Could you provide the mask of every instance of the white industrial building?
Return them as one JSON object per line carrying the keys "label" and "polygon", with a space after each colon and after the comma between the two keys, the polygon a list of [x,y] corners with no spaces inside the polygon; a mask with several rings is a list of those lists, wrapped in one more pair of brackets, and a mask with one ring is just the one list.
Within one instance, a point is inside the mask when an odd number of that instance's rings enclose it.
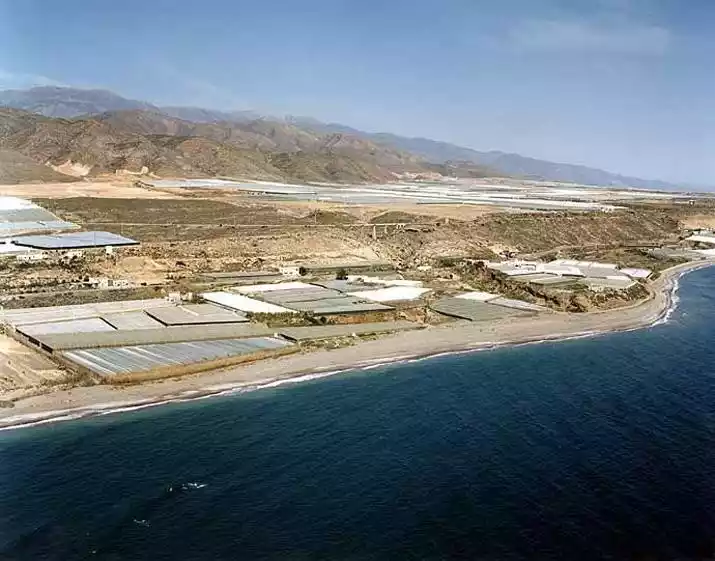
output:
{"label": "white industrial building", "polygon": [[627,287],[632,285],[634,279],[647,279],[652,273],[650,269],[634,268],[619,269],[617,264],[592,261],[585,261],[570,259],[558,259],[547,263],[532,261],[514,260],[495,263],[487,263],[487,267],[501,272],[508,276],[515,277],[524,277],[525,281],[531,282],[534,275],[540,275],[544,276],[538,279],[542,285],[544,280],[552,277],[557,283],[559,277],[572,278],[591,282],[586,283],[595,286],[595,280],[601,280],[614,287]]}
{"label": "white industrial building", "polygon": [[688,241],[708,244],[715,245],[715,235],[700,234],[696,234],[685,239]]}

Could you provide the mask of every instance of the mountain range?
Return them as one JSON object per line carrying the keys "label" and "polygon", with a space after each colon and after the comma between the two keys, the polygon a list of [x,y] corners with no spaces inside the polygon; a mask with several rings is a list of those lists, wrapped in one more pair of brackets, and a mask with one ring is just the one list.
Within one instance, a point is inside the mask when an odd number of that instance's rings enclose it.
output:
{"label": "mountain range", "polygon": [[[497,151],[483,152],[449,143],[423,138],[411,138],[388,133],[372,133],[335,123],[324,123],[308,117],[262,115],[253,111],[223,111],[193,107],[164,107],[138,100],[128,99],[108,91],[57,87],[38,87],[25,90],[0,90],[0,105],[53,119],[46,121],[24,117],[36,130],[53,132],[54,142],[8,140],[6,135],[0,138],[0,146],[36,159],[45,158],[55,163],[61,159],[83,158],[96,171],[109,171],[141,163],[156,173],[180,173],[186,175],[224,174],[255,174],[263,178],[306,181],[382,181],[394,178],[396,173],[437,174],[473,177],[507,176],[585,184],[664,189],[680,189],[672,183],[625,176],[586,166],[551,162]],[[70,145],[62,147],[60,139],[79,134]],[[97,152],[99,145],[106,151],[108,142],[113,145],[107,156]],[[1,117],[4,121],[12,120],[6,111]],[[0,132],[6,127],[0,121]]]}
{"label": "mountain range", "polygon": [[193,123],[150,111],[131,110],[115,111],[69,119],[51,117],[12,108],[0,108],[0,150],[32,158],[38,165],[46,164],[58,170],[92,175],[126,171],[151,173],[161,176],[205,177],[210,176],[247,177],[283,181],[298,181],[373,182],[394,179],[397,173],[426,173],[426,169],[418,157],[375,145],[367,141],[338,134],[328,135],[311,134],[292,126],[260,121],[244,123]]}

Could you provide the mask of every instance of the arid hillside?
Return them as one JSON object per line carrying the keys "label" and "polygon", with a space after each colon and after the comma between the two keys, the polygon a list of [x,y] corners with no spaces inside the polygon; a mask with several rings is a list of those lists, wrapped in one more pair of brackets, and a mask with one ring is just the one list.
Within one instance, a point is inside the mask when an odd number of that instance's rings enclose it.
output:
{"label": "arid hillside", "polygon": [[[315,138],[339,134],[400,154],[410,154],[412,158],[429,163],[432,170],[438,173],[460,177],[509,176],[597,185],[628,185],[633,187],[678,190],[680,186],[665,182],[625,176],[585,166],[553,162],[493,150],[486,152],[427,138],[411,138],[383,132],[371,133],[338,123],[325,123],[310,117],[266,115],[252,110],[220,110],[197,107],[160,107],[144,101],[125,98],[109,91],[54,86],[0,91],[0,105],[53,117],[81,118],[105,115],[102,119],[127,121],[127,117],[116,117],[117,113],[134,113],[142,115],[133,126],[133,131],[140,134],[196,135],[222,142],[227,140],[274,151],[312,150]],[[156,121],[166,119],[164,125]]]}
{"label": "arid hillside", "polygon": [[360,180],[368,181],[372,178],[383,180],[394,177],[394,173],[429,171],[429,166],[419,158],[408,153],[382,146],[358,137],[339,133],[321,134],[299,128],[293,124],[260,119],[243,122],[226,122],[196,123],[168,116],[161,113],[135,110],[110,112],[95,116],[79,118],[78,120],[96,120],[110,125],[118,131],[153,136],[157,135],[200,138],[246,150],[257,151],[267,155],[271,164],[283,170],[287,176],[305,180],[335,179]]}
{"label": "arid hillside", "polygon": [[396,212],[383,209],[363,209],[355,207],[331,208],[275,204],[244,199],[217,200],[195,199],[106,199],[81,197],[61,199],[35,199],[40,204],[46,206],[64,218],[90,228],[105,229],[133,237],[147,243],[162,244],[165,255],[174,255],[171,243],[207,240],[198,250],[203,254],[222,253],[240,255],[249,262],[255,260],[276,261],[310,258],[342,258],[365,254],[371,257],[389,260],[407,267],[438,262],[451,257],[494,258],[499,251],[506,249],[524,255],[556,252],[570,248],[611,247],[659,243],[677,238],[681,225],[677,219],[660,210],[625,211],[612,214],[588,213],[515,214],[493,213],[470,219],[448,221],[433,214],[414,212]]}
{"label": "arid hillside", "polygon": [[[288,123],[277,123],[259,119],[242,123],[193,123],[151,111],[127,110],[70,119],[51,118],[14,109],[0,108],[0,148],[19,153],[42,165],[61,166],[84,170],[81,174],[92,176],[120,171],[168,176],[202,177],[227,176],[286,181],[381,182],[395,179],[402,173],[436,173],[433,168],[415,156],[342,133],[320,134],[306,131]],[[23,180],[42,179],[42,173],[34,177],[21,176]]]}
{"label": "arid hillside", "polygon": [[51,167],[44,165],[17,151],[0,149],[0,184],[11,184],[37,181],[42,182],[65,182],[74,181],[73,177],[54,171]]}

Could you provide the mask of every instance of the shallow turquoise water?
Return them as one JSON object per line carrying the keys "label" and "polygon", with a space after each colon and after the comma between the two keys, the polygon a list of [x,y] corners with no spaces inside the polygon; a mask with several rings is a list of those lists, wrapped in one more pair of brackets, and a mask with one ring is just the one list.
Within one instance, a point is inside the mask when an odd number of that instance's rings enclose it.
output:
{"label": "shallow turquoise water", "polygon": [[701,270],[681,280],[681,306],[668,324],[642,331],[439,358],[252,393],[0,433],[0,559],[570,559],[672,559],[709,557],[715,536],[715,270]]}

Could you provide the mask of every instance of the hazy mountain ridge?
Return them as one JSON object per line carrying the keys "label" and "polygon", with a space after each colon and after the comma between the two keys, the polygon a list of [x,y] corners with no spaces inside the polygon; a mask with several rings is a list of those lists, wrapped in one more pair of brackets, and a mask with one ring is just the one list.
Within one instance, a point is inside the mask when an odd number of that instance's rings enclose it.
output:
{"label": "hazy mountain ridge", "polygon": [[96,115],[80,117],[74,120],[96,120],[110,125],[119,131],[143,135],[161,135],[195,137],[232,145],[243,149],[256,150],[270,154],[283,153],[324,154],[330,153],[362,160],[375,166],[382,166],[399,171],[421,171],[422,161],[411,154],[371,142],[363,138],[339,133],[323,134],[300,128],[290,123],[260,119],[242,122],[226,122],[198,123],[172,117],[159,112],[133,111],[116,111]]}
{"label": "hazy mountain ridge", "polygon": [[224,121],[241,122],[246,122],[270,117],[254,111],[249,110],[241,111],[224,111],[186,106],[162,106],[160,111],[169,116],[198,123],[207,123]]}
{"label": "hazy mountain ridge", "polygon": [[117,110],[139,110],[158,111],[159,108],[149,103],[125,98],[107,90],[91,89],[83,89],[49,86],[42,86],[24,90],[8,90],[0,91],[0,106],[10,107],[44,115],[50,117],[69,118],[87,114],[100,113]]}
{"label": "hazy mountain ridge", "polygon": [[0,184],[6,184],[30,182],[34,181],[51,182],[61,182],[74,181],[71,176],[57,172],[50,167],[39,163],[31,158],[17,151],[0,149]]}
{"label": "hazy mountain ridge", "polygon": [[680,189],[678,185],[668,182],[651,179],[645,179],[622,175],[582,165],[550,162],[522,156],[517,154],[507,153],[496,151],[478,152],[478,156],[473,160],[484,165],[488,165],[518,175],[576,183],[603,185],[626,186],[667,190]]}
{"label": "hazy mountain ridge", "polygon": [[[138,172],[144,170],[162,176],[237,176],[286,181],[334,181],[357,182],[384,181],[396,178],[395,174],[407,170],[426,171],[417,158],[358,139],[348,139],[341,135],[312,135],[291,125],[267,122],[247,123],[240,128],[234,124],[199,124],[172,118],[157,112],[137,111],[119,111],[69,119],[53,118],[16,109],[0,108],[0,149],[32,159],[41,168],[35,168],[38,181],[48,176],[45,165],[59,166],[69,162],[88,167],[91,175],[121,171]],[[22,178],[28,178],[24,167]]]}
{"label": "hazy mountain ridge", "polygon": [[[375,177],[386,178],[384,170],[375,170],[374,166],[385,166],[392,171],[415,171],[426,170],[449,175],[476,177],[495,175],[509,175],[537,179],[599,185],[612,185],[662,189],[679,189],[678,185],[666,182],[625,176],[586,166],[553,162],[496,151],[482,152],[446,142],[422,138],[411,138],[388,133],[370,133],[336,123],[323,123],[310,117],[287,116],[283,117],[267,116],[251,111],[224,111],[194,107],[160,107],[142,101],[127,99],[107,91],[52,87],[41,87],[28,90],[0,90],[0,104],[49,116],[92,118],[109,124],[123,131],[141,135],[162,134],[176,136],[199,137],[245,149],[282,153],[331,151],[344,157],[365,158]],[[429,165],[418,164],[424,159]]]}
{"label": "hazy mountain ridge", "polygon": [[439,163],[456,161],[469,162],[510,175],[533,179],[595,185],[625,186],[654,189],[679,190],[679,185],[664,181],[626,176],[582,165],[553,162],[500,151],[483,152],[446,142],[418,137],[405,137],[389,133],[368,133],[344,125],[320,123],[310,118],[291,118],[293,122],[321,132],[341,132],[363,136],[377,143],[406,151],[421,157],[430,162]]}

